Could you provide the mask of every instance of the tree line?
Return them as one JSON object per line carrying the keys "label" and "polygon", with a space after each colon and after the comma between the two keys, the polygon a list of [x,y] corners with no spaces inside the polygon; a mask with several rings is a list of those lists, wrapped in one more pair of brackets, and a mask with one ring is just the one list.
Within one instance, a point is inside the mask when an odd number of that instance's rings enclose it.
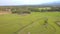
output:
{"label": "tree line", "polygon": [[57,12],[55,11],[60,12],[60,7],[27,7],[23,6],[25,7],[2,7],[4,8],[0,7],[0,12],[2,10],[6,11],[4,10],[8,9],[6,10],[10,9],[12,13],[18,13],[19,14],[24,13],[35,12]]}

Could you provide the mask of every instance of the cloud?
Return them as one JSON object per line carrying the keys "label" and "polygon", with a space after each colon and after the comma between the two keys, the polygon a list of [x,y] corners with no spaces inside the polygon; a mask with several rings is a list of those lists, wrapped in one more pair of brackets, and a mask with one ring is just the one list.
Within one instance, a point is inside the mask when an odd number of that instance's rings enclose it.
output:
{"label": "cloud", "polygon": [[48,2],[59,1],[57,0],[0,0],[0,5],[25,5],[36,4],[40,4]]}
{"label": "cloud", "polygon": [[23,4],[40,4],[48,2],[58,1],[56,0],[13,0],[17,3],[17,2],[21,2]]}

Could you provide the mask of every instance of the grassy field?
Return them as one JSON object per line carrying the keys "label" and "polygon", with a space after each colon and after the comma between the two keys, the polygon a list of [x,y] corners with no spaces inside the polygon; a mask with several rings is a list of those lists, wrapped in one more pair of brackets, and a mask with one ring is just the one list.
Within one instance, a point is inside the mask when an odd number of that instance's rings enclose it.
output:
{"label": "grassy field", "polygon": [[0,34],[60,34],[60,28],[59,24],[56,24],[58,20],[60,24],[60,12],[32,12],[31,14],[27,15],[24,16],[24,15],[10,14],[0,15]]}

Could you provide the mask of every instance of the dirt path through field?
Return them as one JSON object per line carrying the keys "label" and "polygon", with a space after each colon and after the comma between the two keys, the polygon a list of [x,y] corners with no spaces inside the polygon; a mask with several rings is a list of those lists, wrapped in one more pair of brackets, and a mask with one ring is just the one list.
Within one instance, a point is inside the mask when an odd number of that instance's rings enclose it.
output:
{"label": "dirt path through field", "polygon": [[[39,24],[37,22],[41,20],[43,18],[40,18],[34,21],[31,21],[31,23],[21,28],[17,31],[16,30],[15,34],[19,34],[24,30],[29,27],[31,27],[31,25],[35,24]],[[44,24],[40,26],[43,26],[44,29],[46,26],[46,29],[49,25],[54,31],[55,33],[56,31],[55,27],[50,24],[45,23],[45,26]]]}
{"label": "dirt path through field", "polygon": [[13,33],[17,34],[20,34],[21,31],[25,29],[31,25],[35,23],[35,22],[40,20],[40,18],[34,21],[31,21],[31,23],[19,29],[19,30]]}

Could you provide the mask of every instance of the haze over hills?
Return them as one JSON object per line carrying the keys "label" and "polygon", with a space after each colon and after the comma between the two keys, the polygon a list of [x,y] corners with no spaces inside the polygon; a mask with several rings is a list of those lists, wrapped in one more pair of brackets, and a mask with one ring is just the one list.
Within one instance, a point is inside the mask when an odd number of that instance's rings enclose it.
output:
{"label": "haze over hills", "polygon": [[[60,1],[57,1],[53,2],[49,2],[41,4],[33,5],[12,5],[15,6],[60,6]],[[10,6],[12,6],[11,4]],[[7,4],[7,6],[8,6],[8,5]]]}
{"label": "haze over hills", "polygon": [[55,1],[57,2],[53,2],[41,4],[43,6],[60,6],[60,1]]}

